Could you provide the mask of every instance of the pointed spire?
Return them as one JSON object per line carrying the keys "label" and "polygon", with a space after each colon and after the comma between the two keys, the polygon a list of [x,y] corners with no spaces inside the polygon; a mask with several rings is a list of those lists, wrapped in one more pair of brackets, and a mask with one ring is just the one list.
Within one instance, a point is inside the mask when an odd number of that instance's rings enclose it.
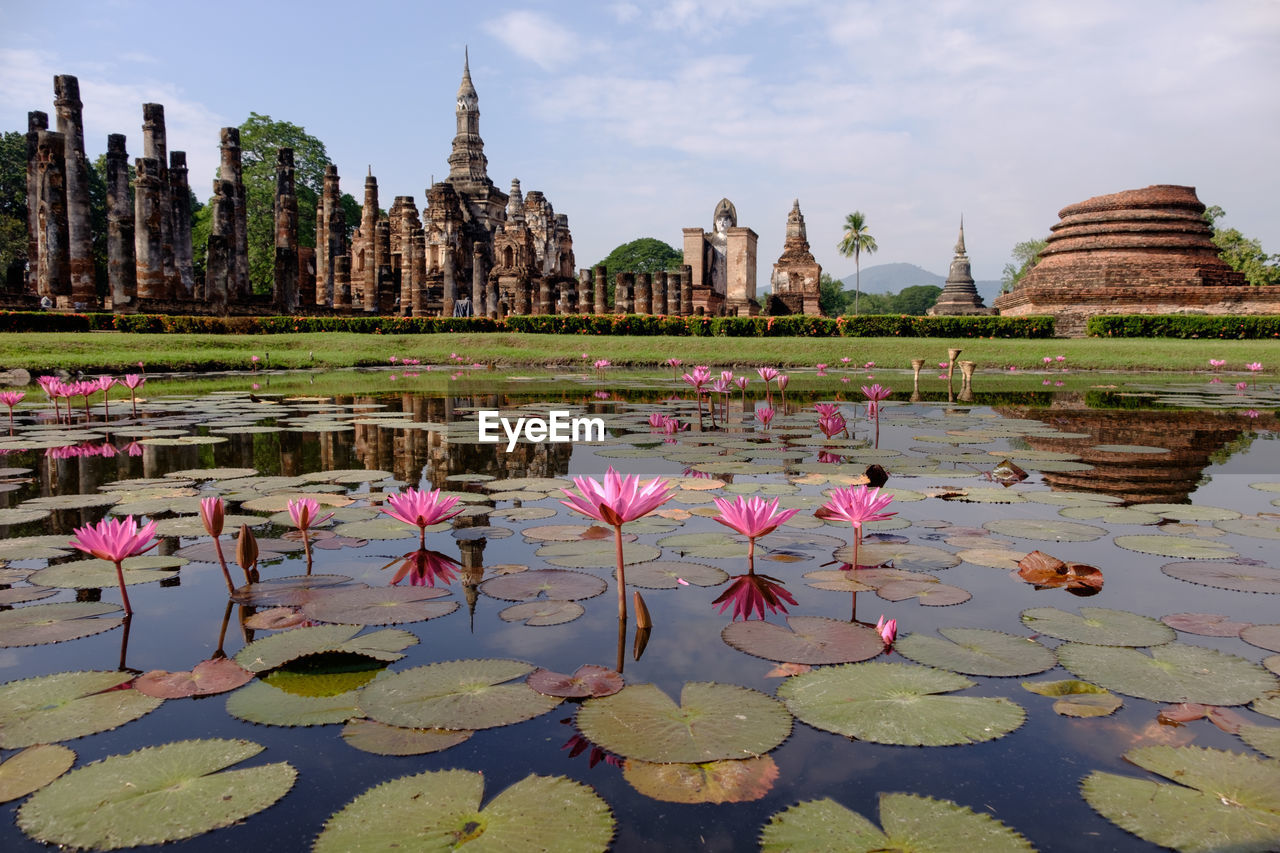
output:
{"label": "pointed spire", "polygon": [[964,256],[966,253],[964,237],[963,216],[962,214],[960,221],[960,226],[958,240],[954,250],[957,256]]}
{"label": "pointed spire", "polygon": [[517,222],[523,222],[525,217],[524,202],[519,179],[513,177],[507,210],[507,215],[508,221]]}
{"label": "pointed spire", "polygon": [[464,46],[464,69],[462,79],[458,93],[458,97],[460,101],[465,97],[473,99],[477,99],[477,94],[471,79],[469,69],[469,53],[468,48]]}

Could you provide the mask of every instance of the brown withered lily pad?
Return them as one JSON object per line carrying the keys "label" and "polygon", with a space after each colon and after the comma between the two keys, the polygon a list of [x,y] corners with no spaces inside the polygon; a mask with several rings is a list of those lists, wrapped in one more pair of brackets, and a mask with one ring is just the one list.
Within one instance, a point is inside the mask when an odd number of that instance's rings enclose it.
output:
{"label": "brown withered lily pad", "polygon": [[393,726],[367,719],[358,718],[347,721],[342,731],[342,737],[347,744],[362,751],[374,754],[403,756],[428,754],[442,751],[470,739],[474,731],[453,731],[438,729],[410,728]]}
{"label": "brown withered lily pad", "polygon": [[190,671],[173,672],[157,670],[144,673],[134,681],[133,688],[145,695],[161,699],[172,699],[215,694],[229,691],[244,685],[254,678],[254,673],[242,668],[233,659],[219,658],[201,662]]}
{"label": "brown withered lily pad", "polygon": [[969,591],[957,586],[933,581],[925,581],[917,579],[893,581],[879,585],[876,589],[877,595],[889,601],[900,601],[910,598],[917,598],[922,605],[933,606],[949,606],[967,601],[973,596]]}
{"label": "brown withered lily pad", "polygon": [[1162,566],[1161,570],[1165,575],[1196,584],[1244,592],[1280,594],[1280,569],[1267,566],[1260,566],[1239,562],[1223,562],[1208,564],[1197,562],[1174,562]]}
{"label": "brown withered lily pad", "polygon": [[576,602],[545,599],[540,599],[512,605],[500,611],[498,615],[505,622],[523,622],[526,626],[537,627],[563,624],[574,620],[585,614],[585,608]]}
{"label": "brown withered lily pad", "polygon": [[1199,613],[1178,613],[1162,616],[1161,621],[1179,631],[1205,636],[1228,637],[1239,636],[1243,629],[1249,627],[1252,623],[1232,621],[1222,614]]}
{"label": "brown withered lily pad", "polygon": [[275,607],[254,614],[245,619],[243,623],[245,627],[255,630],[282,630],[298,626],[307,621],[307,617],[297,610],[291,607]]}
{"label": "brown withered lily pad", "polygon": [[1095,567],[1079,563],[1068,563],[1036,549],[1028,554],[1018,562],[1017,576],[1040,589],[1051,588],[1065,588],[1078,595],[1092,595],[1101,590],[1104,582],[1102,572]]}
{"label": "brown withered lily pad", "polygon": [[787,627],[760,620],[749,620],[729,623],[720,633],[725,643],[748,654],[768,660],[812,665],[856,662],[872,658],[884,651],[884,644],[878,633],[870,626],[821,617],[796,615],[789,618]]}
{"label": "brown withered lily pad", "polygon": [[430,620],[451,613],[458,608],[457,602],[433,601],[450,594],[448,590],[442,588],[409,586],[402,587],[334,588],[314,591],[300,607],[302,614],[315,621],[352,625],[390,625]]}
{"label": "brown withered lily pad", "polygon": [[1271,651],[1280,652],[1280,624],[1265,624],[1259,625],[1255,624],[1243,629],[1240,633],[1241,639],[1250,644]]}
{"label": "brown withered lily pad", "polygon": [[260,582],[239,587],[230,595],[233,601],[242,604],[260,607],[291,606],[301,606],[313,596],[315,591],[352,583],[352,578],[342,575],[312,575],[308,576],[294,576],[264,580]]}
{"label": "brown withered lily pad", "polygon": [[562,569],[541,569],[490,578],[480,585],[480,591],[492,597],[509,601],[520,601],[538,598],[541,594],[550,599],[570,601],[590,598],[601,594],[609,587],[604,580],[584,572]]}
{"label": "brown withered lily pad", "polygon": [[753,758],[692,764],[671,764],[646,762],[635,759],[627,759],[623,768],[624,778],[635,790],[643,795],[659,801],[681,803],[735,803],[756,801],[768,794],[779,776],[779,769],[772,757],[766,755]]}
{"label": "brown withered lily pad", "polygon": [[1158,722],[1167,725],[1178,725],[1206,718],[1221,730],[1230,734],[1238,734],[1241,727],[1248,724],[1248,720],[1236,711],[1226,707],[1187,702],[1168,706],[1162,709],[1157,716]]}
{"label": "brown withered lily pad", "polygon": [[539,669],[530,674],[527,680],[528,685],[536,691],[545,695],[567,698],[578,698],[606,696],[616,693],[624,687],[623,675],[613,670],[599,665],[586,664],[581,666],[571,675],[553,672],[545,669]]}

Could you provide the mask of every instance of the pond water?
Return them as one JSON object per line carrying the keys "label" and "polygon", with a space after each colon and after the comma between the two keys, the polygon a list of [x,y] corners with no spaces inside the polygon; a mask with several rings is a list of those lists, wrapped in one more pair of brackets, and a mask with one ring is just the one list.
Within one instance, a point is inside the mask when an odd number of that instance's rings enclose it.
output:
{"label": "pond water", "polygon": [[[1137,748],[1193,746],[1263,759],[1276,757],[1280,514],[1280,457],[1274,389],[1208,384],[1203,377],[1153,386],[1114,377],[1060,391],[1002,390],[999,377],[980,377],[983,388],[910,396],[911,376],[881,371],[875,380],[898,390],[871,419],[855,377],[843,394],[793,391],[764,400],[755,374],[748,396],[730,395],[713,423],[682,383],[656,376],[560,376],[529,394],[519,380],[472,380],[449,396],[390,389],[352,372],[348,394],[323,397],[245,389],[189,395],[179,384],[139,401],[135,417],[126,397],[62,423],[30,392],[0,450],[0,758],[39,740],[39,708],[18,708],[13,689],[28,679],[78,671],[179,672],[279,632],[243,624],[269,607],[234,604],[197,516],[200,497],[223,496],[229,517],[221,542],[237,584],[235,529],[248,523],[261,545],[260,578],[342,575],[341,587],[295,593],[310,626],[373,621],[360,636],[392,630],[398,655],[372,683],[371,658],[325,656],[323,671],[270,667],[235,692],[165,700],[136,720],[61,741],[76,752],[75,767],[174,741],[241,738],[266,748],[239,767],[289,763],[297,778],[279,801],[228,826],[168,845],[177,849],[287,851],[309,848],[335,812],[386,781],[450,768],[483,773],[484,804],[533,773],[588,785],[616,821],[612,849],[755,850],[770,818],[800,803],[827,798],[881,826],[881,795],[900,792],[952,803],[1003,823],[1040,851],[1158,849],[1099,814],[1082,795],[1082,780],[1095,774],[1100,809],[1124,809],[1115,776],[1175,785],[1125,758]],[[620,670],[627,687],[610,699],[546,700],[520,721],[482,729],[451,747],[419,755],[380,755],[347,719],[398,719],[390,678],[441,661],[511,660],[511,685],[535,667],[568,674],[585,664]],[[110,514],[158,520],[163,542],[130,577],[131,620],[107,606],[88,618],[111,621],[101,632],[53,643],[59,627],[12,629],[14,614],[57,603],[120,603],[110,562],[89,573],[41,571],[84,561],[68,544],[74,529]],[[621,633],[616,610],[613,534],[559,504],[573,477],[600,477],[608,470],[672,480],[676,496],[658,512],[625,527],[628,591],[640,591],[654,624],[638,650],[635,608]],[[754,569],[779,581],[797,602],[763,620],[804,635],[830,631],[830,643],[751,633],[712,602],[747,568],[745,539],[716,521],[715,497],[762,496],[801,512],[758,542]],[[426,532],[426,546],[457,562],[428,606],[333,596],[334,590],[388,587],[398,564],[416,549],[418,531],[379,512],[384,496],[411,486],[460,493],[464,514]],[[761,758],[689,766],[683,779],[638,757],[676,735],[713,740],[762,707],[783,722]],[[514,420],[560,411],[604,421],[603,442],[479,444],[478,413],[485,409]],[[861,483],[871,464],[885,468],[893,518],[867,525],[856,570],[848,570],[851,525],[814,517],[829,490]],[[513,825],[531,840],[549,820],[556,850],[592,833],[546,796],[532,810],[469,822],[462,835]],[[1102,685],[1121,706],[1100,716],[1070,716],[1022,685],[1071,679]],[[284,506],[308,494],[336,515],[313,530],[311,567]],[[881,616],[898,620],[894,650],[834,637],[852,620],[873,626]],[[659,690],[676,702],[691,683],[680,725],[626,717]],[[18,826],[24,798],[2,805],[0,849],[47,849]],[[1029,584],[1016,569],[1034,550],[1085,568]],[[546,625],[510,609],[539,591],[519,576],[553,568],[580,574],[538,575],[559,603],[534,606]],[[1269,827],[1250,850],[1280,847],[1280,809],[1262,781],[1261,825]],[[1175,725],[1157,718],[1179,700],[1232,709]],[[850,429],[829,439],[819,431],[814,402],[836,402]],[[739,715],[733,698],[696,706],[696,684],[746,687]],[[816,652],[867,663],[781,667]],[[962,672],[948,687],[919,687],[913,673]],[[654,412],[692,426],[669,436],[649,424]],[[424,824],[445,808],[426,795],[415,806]],[[579,709],[603,742],[597,751],[578,728]],[[841,684],[802,681],[839,668],[848,675]],[[947,829],[951,849],[974,849],[959,830]],[[526,699],[496,697],[495,715]],[[206,811],[175,793],[172,807]],[[155,798],[136,806],[146,822]],[[811,833],[799,812],[790,826]]]}

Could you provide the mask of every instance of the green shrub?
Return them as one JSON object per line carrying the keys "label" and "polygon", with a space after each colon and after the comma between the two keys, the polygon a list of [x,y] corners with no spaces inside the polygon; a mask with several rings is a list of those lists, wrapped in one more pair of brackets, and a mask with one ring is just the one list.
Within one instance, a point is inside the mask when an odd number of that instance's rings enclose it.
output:
{"label": "green shrub", "polygon": [[1151,337],[1219,339],[1280,339],[1280,316],[1271,315],[1255,316],[1161,315],[1101,315],[1088,318],[1086,329],[1090,337]]}

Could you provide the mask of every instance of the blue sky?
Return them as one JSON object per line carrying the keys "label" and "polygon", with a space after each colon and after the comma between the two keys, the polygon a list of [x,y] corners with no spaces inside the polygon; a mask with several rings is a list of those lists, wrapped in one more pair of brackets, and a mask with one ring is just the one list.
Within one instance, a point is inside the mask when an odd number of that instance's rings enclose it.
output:
{"label": "blue sky", "polygon": [[736,203],[740,223],[759,233],[759,285],[763,287],[781,249],[790,201],[799,198],[817,261],[838,278],[854,271],[835,249],[846,213],[862,210],[881,249],[868,263],[909,262],[945,274],[962,212],[975,279],[998,278],[1015,241],[1046,235],[1062,207],[1091,196],[1160,183],[1193,184],[1204,202],[1225,208],[1226,222],[1280,253],[1280,101],[1280,4],[1274,0],[1013,2],[834,2],[830,0],[659,0],[652,2],[295,3],[5,0],[0,45],[0,129],[25,131],[28,109],[52,110],[52,75],[66,72],[80,77],[89,154],[105,151],[107,133],[126,132],[132,157],[141,150],[141,103],[165,104],[170,148],[187,150],[192,184],[203,198],[217,166],[218,128],[241,123],[251,111],[294,122],[324,141],[348,191],[360,199],[367,166],[378,176],[384,208],[395,195],[414,195],[421,206],[428,182],[446,175],[464,45],[469,46],[491,179],[505,190],[518,177],[525,192],[539,188],[569,218],[579,267],[595,263],[619,243],[650,235],[680,248],[682,227],[711,227],[711,213],[721,196]]}

